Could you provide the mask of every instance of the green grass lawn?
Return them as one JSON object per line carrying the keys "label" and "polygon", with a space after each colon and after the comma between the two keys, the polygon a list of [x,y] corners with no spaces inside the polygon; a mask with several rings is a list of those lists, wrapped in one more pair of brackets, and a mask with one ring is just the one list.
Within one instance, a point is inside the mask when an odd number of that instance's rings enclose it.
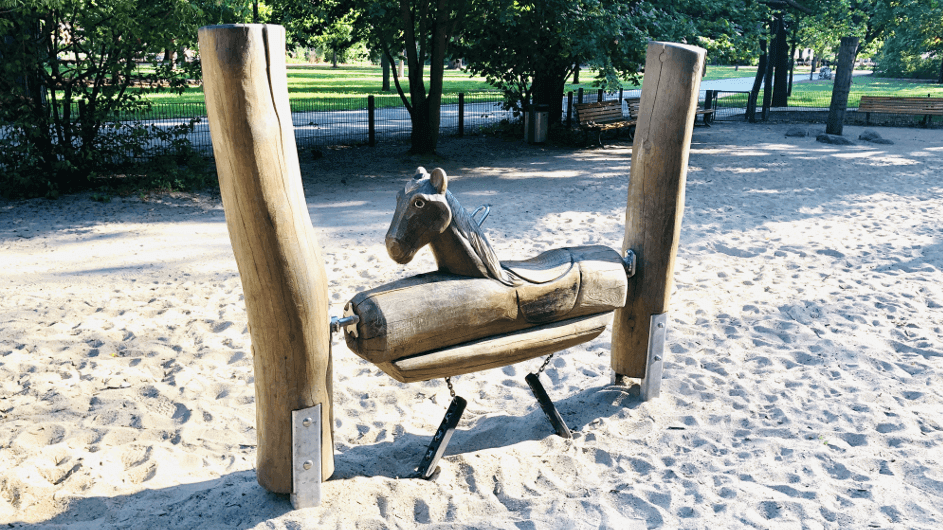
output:
{"label": "green grass lawn", "polygon": [[[853,77],[848,103],[848,107],[858,107],[861,96],[867,95],[880,96],[909,97],[943,97],[943,85],[920,81],[880,78],[869,75],[862,75]],[[825,108],[829,107],[834,80],[816,80],[810,82],[794,83],[792,94],[789,99],[789,107]],[[746,105],[747,94],[735,94],[724,97],[720,106],[735,107],[742,107]],[[763,95],[761,91],[758,101],[761,106]]]}
{"label": "green grass lawn", "polygon": [[[388,93],[381,92],[382,72],[379,66],[365,65],[343,65],[336,69],[328,65],[289,64],[287,75],[289,95],[294,110],[319,110],[358,109],[366,107],[366,95],[376,95],[376,107],[400,106],[401,102],[394,88]],[[943,97],[943,86],[903,80],[882,79],[869,76],[856,76],[853,81],[850,105],[855,107],[861,95],[925,96],[929,93],[936,97]],[[471,76],[463,71],[445,70],[443,104],[457,103],[457,94],[494,90],[483,77]],[[821,100],[827,107],[833,81],[817,80],[811,82],[795,83],[793,90],[792,104],[804,106],[821,106]],[[204,100],[202,87],[191,87],[179,95],[168,92],[150,94],[145,97],[154,104],[194,104],[199,106],[201,113]],[[705,80],[753,77],[756,72],[756,66],[708,66]],[[580,75],[582,84],[574,85],[568,79],[564,89],[575,92],[581,87],[589,95],[599,90],[592,86],[594,71],[583,70]],[[800,67],[795,71],[796,79],[808,79],[809,67]],[[189,114],[197,109],[181,109],[170,113]],[[408,93],[408,80],[401,79],[402,86]],[[626,90],[639,87],[626,83]]]}
{"label": "green grass lawn", "polygon": [[[852,77],[851,97],[856,99],[848,101],[851,106],[857,106],[857,100],[863,95],[875,95],[905,97],[943,97],[943,85],[918,81],[880,78],[869,75]],[[815,81],[793,84],[793,96],[797,97],[820,98],[830,100],[834,80],[813,80]]]}

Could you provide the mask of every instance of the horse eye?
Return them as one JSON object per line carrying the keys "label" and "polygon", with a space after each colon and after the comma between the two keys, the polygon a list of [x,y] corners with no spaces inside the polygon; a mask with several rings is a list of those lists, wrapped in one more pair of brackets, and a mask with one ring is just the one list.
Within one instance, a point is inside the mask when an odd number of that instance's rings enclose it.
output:
{"label": "horse eye", "polygon": [[416,199],[413,204],[415,208],[420,209],[424,207],[425,203],[422,199]]}

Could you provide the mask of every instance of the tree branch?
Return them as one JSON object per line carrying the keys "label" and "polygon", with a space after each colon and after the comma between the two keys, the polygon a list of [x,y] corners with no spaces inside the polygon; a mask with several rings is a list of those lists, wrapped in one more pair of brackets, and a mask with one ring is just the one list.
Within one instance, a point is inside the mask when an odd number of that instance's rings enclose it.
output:
{"label": "tree branch", "polygon": [[402,88],[398,79],[397,69],[393,58],[388,48],[384,46],[383,51],[390,63],[393,75],[394,83],[398,93],[408,112],[412,113],[412,107]]}

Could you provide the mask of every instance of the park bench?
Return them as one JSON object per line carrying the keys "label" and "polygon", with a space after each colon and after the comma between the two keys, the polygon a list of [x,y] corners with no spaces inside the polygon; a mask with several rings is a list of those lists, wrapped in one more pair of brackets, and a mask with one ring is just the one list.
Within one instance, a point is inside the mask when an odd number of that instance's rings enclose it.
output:
{"label": "park bench", "polygon": [[602,134],[607,131],[613,130],[617,131],[635,126],[637,122],[635,119],[628,119],[623,115],[621,100],[610,100],[599,102],[574,104],[579,127],[586,135],[591,131],[598,133],[597,141],[602,147]]}
{"label": "park bench", "polygon": [[[696,116],[703,116],[703,122],[705,126],[710,127],[710,123],[713,122],[713,116],[716,109],[701,109],[696,111]],[[695,123],[696,125],[697,118],[695,118]]]}
{"label": "park bench", "polygon": [[[624,98],[628,106],[630,120],[634,123],[637,122],[639,112],[640,98]],[[705,108],[696,110],[696,116],[703,116],[703,121],[704,125],[709,127],[713,120],[715,109],[713,108]],[[695,125],[696,123],[697,117],[695,117]]]}
{"label": "park bench", "polygon": [[929,125],[933,115],[943,116],[943,98],[866,96],[862,96],[857,111],[866,113],[866,123],[870,124],[870,113],[921,115],[924,116],[924,125]]}

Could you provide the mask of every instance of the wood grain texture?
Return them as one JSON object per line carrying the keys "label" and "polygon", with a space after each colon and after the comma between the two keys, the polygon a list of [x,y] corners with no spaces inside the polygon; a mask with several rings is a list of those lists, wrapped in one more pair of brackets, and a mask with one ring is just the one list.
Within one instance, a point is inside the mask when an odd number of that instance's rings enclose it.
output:
{"label": "wood grain texture", "polygon": [[[359,324],[346,328],[345,337],[349,348],[368,361],[380,364],[489,337],[506,334],[560,320],[613,311],[625,303],[627,278],[619,253],[611,248],[597,245],[549,250],[529,261],[504,263],[516,275],[546,280],[542,283],[520,283],[514,286],[507,286],[493,279],[466,277],[443,272],[428,273],[396,281],[358,294],[348,304],[344,314],[356,314],[360,319]],[[541,278],[540,271],[551,271],[557,278]]]}
{"label": "wood grain texture", "polygon": [[636,254],[638,262],[636,275],[629,279],[627,301],[624,308],[616,310],[613,323],[612,367],[617,374],[640,378],[644,376],[647,355],[650,315],[667,312],[683,212],[684,192],[690,143],[696,113],[700,79],[705,53],[701,48],[669,43],[651,42],[647,51],[645,77],[634,141],[626,211],[625,235],[622,250],[632,249]]}
{"label": "wood grain texture", "polygon": [[552,323],[504,335],[484,339],[409,358],[402,359],[378,366],[393,378],[405,383],[455,376],[508,365],[562,350],[593,339],[602,333],[610,320],[611,313],[607,312]]}
{"label": "wood grain texture", "polygon": [[200,28],[199,38],[208,116],[228,229],[243,287],[254,360],[257,418],[257,480],[264,488],[277,493],[291,493],[291,410],[322,404],[322,475],[325,480],[334,472],[331,370],[327,284],[323,261],[304,198],[289,107],[284,57],[285,41],[283,27],[268,25],[227,25]]}

